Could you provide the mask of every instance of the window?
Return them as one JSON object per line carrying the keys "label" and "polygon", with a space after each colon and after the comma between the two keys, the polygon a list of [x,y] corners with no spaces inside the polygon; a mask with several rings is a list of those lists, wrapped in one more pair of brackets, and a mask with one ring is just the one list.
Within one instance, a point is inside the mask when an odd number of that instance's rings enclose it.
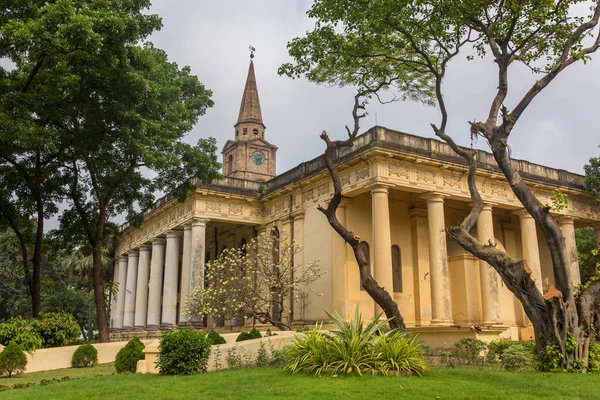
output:
{"label": "window", "polygon": [[248,130],[247,128],[243,128],[243,135],[246,135]]}
{"label": "window", "polygon": [[[272,237],[273,251],[273,272],[275,277],[274,281],[279,281],[278,277],[280,272],[278,266],[280,259],[280,232],[278,227],[274,227],[271,233]],[[282,315],[282,308],[280,303],[274,296],[272,299],[272,311],[273,319],[280,322]],[[277,288],[272,288],[271,291],[275,295]]]}
{"label": "window", "polygon": [[236,130],[236,137],[239,136],[239,130]]}
{"label": "window", "polygon": [[[366,259],[366,261],[367,259],[369,270],[371,266],[370,263],[370,251],[369,244],[366,242],[361,242],[361,246],[363,250]],[[360,281],[360,272],[359,274],[359,278],[360,290],[363,291],[365,290]]]}
{"label": "window", "polygon": [[253,129],[253,133],[256,135],[260,134],[259,133],[259,130],[257,129]]}
{"label": "window", "polygon": [[393,292],[398,293],[403,292],[402,277],[402,269],[401,252],[399,246],[395,245],[391,247],[392,257],[392,263],[393,285]]}

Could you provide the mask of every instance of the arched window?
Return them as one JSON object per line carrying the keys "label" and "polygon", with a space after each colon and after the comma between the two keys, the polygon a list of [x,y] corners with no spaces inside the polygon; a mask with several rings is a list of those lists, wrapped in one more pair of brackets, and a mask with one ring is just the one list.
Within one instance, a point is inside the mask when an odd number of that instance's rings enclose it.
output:
{"label": "arched window", "polygon": [[[363,250],[363,252],[368,263],[369,270],[370,268],[370,248],[368,243],[363,241],[361,244],[360,244]],[[360,275],[359,273],[359,278],[360,290],[363,291],[365,290],[362,284],[362,282],[360,282]]]}
{"label": "arched window", "polygon": [[239,136],[239,130],[236,130],[236,137]]}
{"label": "arched window", "polygon": [[248,130],[247,128],[243,128],[243,135],[246,135]]}
{"label": "arched window", "polygon": [[280,232],[278,228],[279,227],[274,227],[271,234],[272,235],[273,251],[273,264],[275,265],[279,264],[280,242]]}
{"label": "arched window", "polygon": [[[272,237],[273,253],[273,266],[274,280],[279,282],[279,277],[280,271],[278,266],[280,261],[280,232],[278,227],[274,227],[271,233]],[[282,308],[280,303],[274,296],[272,299],[272,312],[274,320],[280,321],[281,319]],[[274,294],[276,290],[274,287],[271,292]]]}
{"label": "arched window", "polygon": [[391,249],[392,257],[392,263],[393,285],[393,292],[398,293],[403,292],[402,271],[402,267],[401,252],[399,246],[393,245]]}
{"label": "arched window", "polygon": [[246,248],[247,242],[245,238],[242,238],[240,242],[240,246],[239,246],[241,250],[243,256],[247,255],[246,254]]}
{"label": "arched window", "polygon": [[260,134],[259,133],[259,130],[257,129],[253,129],[253,133],[256,135]]}

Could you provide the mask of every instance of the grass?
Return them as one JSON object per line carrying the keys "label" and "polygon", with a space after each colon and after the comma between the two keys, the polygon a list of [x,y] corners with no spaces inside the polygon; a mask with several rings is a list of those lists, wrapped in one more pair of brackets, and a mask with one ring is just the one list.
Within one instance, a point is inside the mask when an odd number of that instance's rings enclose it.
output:
{"label": "grass", "polygon": [[[512,400],[531,399],[600,399],[600,376],[559,373],[511,373],[493,370],[436,368],[429,374],[422,377],[342,376],[335,378],[325,375],[319,378],[305,374],[292,375],[288,372],[276,369],[255,369],[217,372],[201,375],[180,377],[149,375],[127,375],[93,376],[88,378],[29,388],[4,391],[0,395],[3,400],[18,399],[144,399],[149,398],[172,399],[195,399],[205,397],[217,399],[313,399],[311,398],[344,400],[371,398],[420,399],[499,399],[508,398]],[[76,373],[69,373],[72,378]]]}
{"label": "grass", "polygon": [[114,374],[115,372],[114,363],[108,364],[101,364],[88,368],[69,368],[50,371],[46,371],[27,373],[15,376],[11,378],[0,378],[0,385],[11,386],[15,384],[34,383],[39,384],[42,379],[48,380],[64,378],[65,376],[74,379],[89,378]]}

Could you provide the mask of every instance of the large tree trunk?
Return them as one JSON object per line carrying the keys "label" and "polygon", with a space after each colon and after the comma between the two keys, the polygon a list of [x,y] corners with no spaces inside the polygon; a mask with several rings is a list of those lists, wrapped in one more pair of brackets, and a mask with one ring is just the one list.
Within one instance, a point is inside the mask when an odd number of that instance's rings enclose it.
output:
{"label": "large tree trunk", "polygon": [[94,293],[97,316],[97,322],[99,333],[99,342],[102,343],[110,341],[107,315],[105,301],[104,285],[102,259],[103,233],[105,225],[106,213],[105,209],[101,208],[98,218],[95,241],[93,245],[94,280]]}
{"label": "large tree trunk", "polygon": [[37,224],[32,264],[32,288],[31,292],[32,300],[32,312],[33,318],[37,318],[41,310],[41,276],[42,254],[42,246],[44,235],[44,207],[42,195],[42,177],[40,151],[36,151],[35,170],[34,195],[35,199],[37,218]]}

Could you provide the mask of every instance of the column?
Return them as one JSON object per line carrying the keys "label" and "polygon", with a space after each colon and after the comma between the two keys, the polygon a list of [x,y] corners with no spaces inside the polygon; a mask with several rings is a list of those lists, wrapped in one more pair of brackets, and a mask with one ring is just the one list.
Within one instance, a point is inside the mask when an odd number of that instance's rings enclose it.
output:
{"label": "column", "polygon": [[132,329],[134,324],[135,302],[137,282],[138,252],[138,250],[130,250],[128,253],[127,276],[125,299],[125,304],[123,324],[123,329],[128,330]]}
{"label": "column", "polygon": [[[393,278],[391,254],[391,236],[389,210],[388,195],[389,191],[388,186],[377,184],[371,188],[372,202],[372,221],[373,243],[373,255],[374,277],[378,284],[384,288],[390,295],[393,299]],[[380,307],[376,304],[375,309],[375,315],[382,312]]]}
{"label": "column", "polygon": [[571,275],[572,285],[577,285],[581,284],[580,271],[578,261],[578,256],[576,243],[574,222],[575,218],[568,216],[558,218],[561,230],[565,238],[565,242]]}
{"label": "column", "polygon": [[428,219],[430,267],[431,277],[432,316],[431,325],[449,325],[453,323],[452,318],[448,264],[444,215],[444,196],[437,193],[429,193],[423,196],[427,201]]}
{"label": "column", "polygon": [[191,261],[192,247],[192,226],[190,221],[184,225],[183,238],[182,264],[180,282],[180,298],[179,305],[180,303],[179,318],[179,325],[185,325],[189,319],[185,312],[185,303],[189,292],[191,269],[190,265]]}
{"label": "column", "polygon": [[161,318],[161,301],[163,282],[163,274],[165,255],[165,238],[153,238],[152,246],[150,276],[148,305],[147,322],[147,330],[156,330],[160,326]]}
{"label": "column", "polygon": [[177,321],[177,296],[178,284],[179,262],[179,253],[181,232],[172,230],[167,232],[166,249],[165,267],[163,287],[162,318],[161,323],[161,327],[165,328],[169,328],[175,325]]}
{"label": "column", "polygon": [[[301,268],[303,274],[305,265],[304,262],[304,221],[305,215],[304,211],[294,213],[294,241],[302,250],[294,255],[294,268]],[[305,299],[300,295],[300,302],[294,302],[294,320],[305,320]],[[302,292],[308,289],[302,285],[295,290]]]}
{"label": "column", "polygon": [[415,271],[414,275],[415,297],[415,324],[418,326],[429,326],[431,323],[431,287],[430,282],[431,276],[429,258],[429,241],[427,211],[424,204],[420,207],[412,207],[409,212],[411,221],[411,232],[413,260]]}
{"label": "column", "polygon": [[126,282],[127,274],[128,256],[119,256],[119,263],[117,283],[116,306],[114,320],[114,328],[118,330],[123,329],[124,310],[125,304]]}
{"label": "column", "polygon": [[149,267],[150,268],[152,245],[148,244],[144,244],[140,246],[137,276],[137,283],[135,303],[134,326],[135,329],[144,329],[147,321],[148,299]]}
{"label": "column", "polygon": [[521,239],[523,258],[527,261],[527,265],[532,272],[531,278],[534,279],[536,286],[541,293],[543,293],[543,286],[541,270],[541,266],[538,241],[537,237],[536,224],[534,220],[525,209],[514,211],[520,218]]}
{"label": "column", "polygon": [[[182,285],[182,310],[185,309],[185,305],[188,295],[192,293],[197,286],[204,287],[204,272],[206,252],[206,228],[208,220],[194,219],[191,224],[191,244],[190,267],[190,273],[187,288]],[[196,316],[191,320],[196,321],[201,321],[200,316]],[[186,292],[184,297],[183,291]],[[183,311],[181,315],[185,314]]]}
{"label": "column", "polygon": [[[479,260],[480,272],[480,281],[482,300],[482,324],[487,325],[491,325],[500,324],[499,289],[498,278],[498,274],[489,264],[482,260]],[[478,218],[477,222],[478,240],[482,243],[486,245],[490,243],[495,243],[495,239],[493,227],[492,206],[486,203],[483,208]]]}
{"label": "column", "polygon": [[[348,302],[347,251],[345,240],[332,230],[332,242],[331,289],[332,295],[333,311],[338,312],[343,318],[348,319],[347,313],[348,309],[347,300]],[[339,205],[336,214],[339,221],[346,228],[346,214],[348,199],[343,198]]]}

